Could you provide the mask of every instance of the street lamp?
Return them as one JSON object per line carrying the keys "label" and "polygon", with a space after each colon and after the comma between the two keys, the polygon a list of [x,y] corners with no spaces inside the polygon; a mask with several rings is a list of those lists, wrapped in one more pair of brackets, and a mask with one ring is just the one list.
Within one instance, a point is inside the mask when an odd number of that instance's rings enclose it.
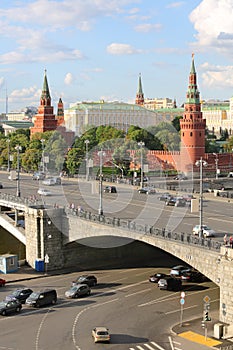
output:
{"label": "street lamp", "polygon": [[103,156],[105,156],[105,152],[103,152],[102,150],[98,152],[98,156],[100,157],[100,164],[99,181],[99,209],[98,211],[99,215],[103,215],[103,191],[102,187],[103,177],[102,171],[103,163]]}
{"label": "street lamp", "polygon": [[40,140],[42,144],[42,172],[44,173],[45,172],[45,168],[44,153],[44,147],[45,139],[42,139]]}
{"label": "street lamp", "polygon": [[8,139],[6,140],[7,144],[8,158],[8,164],[7,171],[10,172],[10,139]]}
{"label": "street lamp", "polygon": [[16,196],[19,197],[21,196],[20,189],[20,155],[19,153],[22,149],[22,147],[18,145],[14,148],[17,150],[17,179],[16,177],[17,185]]}
{"label": "street lamp", "polygon": [[143,188],[143,154],[142,149],[145,144],[143,141],[139,141],[141,142],[138,142],[139,147],[140,145],[141,153],[141,166],[140,164],[141,168],[141,176],[140,187]]}
{"label": "street lamp", "polygon": [[216,175],[216,179],[218,179],[218,170],[219,172],[218,167],[218,160],[219,162],[218,155],[215,153],[212,154],[215,156],[215,163]]}
{"label": "street lamp", "polygon": [[91,142],[87,139],[83,142],[85,142],[86,148],[86,181],[89,181],[89,159],[88,148],[88,144]]}
{"label": "street lamp", "polygon": [[199,205],[199,227],[200,225],[199,237],[203,237],[203,166],[207,166],[208,164],[207,162],[202,159],[202,157],[201,156],[200,160],[196,161],[195,165],[199,167],[200,167],[200,188]]}

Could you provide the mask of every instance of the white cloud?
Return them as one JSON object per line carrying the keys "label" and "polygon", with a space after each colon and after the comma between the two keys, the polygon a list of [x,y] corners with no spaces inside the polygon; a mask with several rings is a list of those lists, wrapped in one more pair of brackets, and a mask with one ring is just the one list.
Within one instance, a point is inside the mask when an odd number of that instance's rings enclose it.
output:
{"label": "white cloud", "polygon": [[175,2],[171,3],[166,6],[168,8],[177,8],[182,6],[186,3],[183,1],[178,1],[180,2]]}
{"label": "white cloud", "polygon": [[152,30],[156,30],[156,31],[160,30],[162,26],[158,23],[154,24],[149,23],[146,23],[138,25],[134,29],[138,32],[145,32],[143,33],[154,31]]}
{"label": "white cloud", "polygon": [[136,49],[131,46],[132,45],[116,43],[113,43],[107,46],[107,52],[112,55],[129,55],[142,53],[142,50]]}
{"label": "white cloud", "polygon": [[203,50],[208,51],[211,49],[214,49],[221,53],[228,54],[226,55],[232,56],[233,32],[233,0],[203,0],[200,5],[195,8],[190,15],[190,20],[194,25],[194,27],[197,32],[195,36],[196,40],[195,46]]}
{"label": "white cloud", "polygon": [[203,86],[210,88],[212,87],[216,89],[219,88],[233,87],[233,66],[217,66],[211,65],[207,62],[199,66],[199,70],[204,72],[201,74],[202,82]]}
{"label": "white cloud", "polygon": [[71,85],[74,79],[73,75],[71,73],[67,73],[65,77],[64,82],[66,85]]}

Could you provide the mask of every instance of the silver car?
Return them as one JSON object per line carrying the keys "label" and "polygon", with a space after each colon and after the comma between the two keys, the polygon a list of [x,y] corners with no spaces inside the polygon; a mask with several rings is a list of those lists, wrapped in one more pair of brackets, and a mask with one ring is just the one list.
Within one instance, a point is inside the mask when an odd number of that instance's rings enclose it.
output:
{"label": "silver car", "polygon": [[73,286],[70,289],[65,292],[65,296],[68,298],[77,298],[81,296],[90,295],[91,291],[90,287],[86,284],[77,284]]}

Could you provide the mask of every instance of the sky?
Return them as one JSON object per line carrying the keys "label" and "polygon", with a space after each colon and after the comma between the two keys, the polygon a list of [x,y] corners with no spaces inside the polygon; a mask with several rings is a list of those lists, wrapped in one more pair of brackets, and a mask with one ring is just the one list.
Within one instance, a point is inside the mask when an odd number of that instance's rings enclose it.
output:
{"label": "sky", "polygon": [[194,53],[198,85],[202,100],[216,99],[227,100],[233,96],[233,0],[186,0],[180,1],[162,0],[21,0],[0,0],[0,113],[8,111],[19,111],[28,106],[38,107],[43,84],[44,72],[46,68],[52,103],[56,112],[57,101],[62,98],[65,108],[78,101],[115,101],[134,103],[138,86],[138,78],[141,73],[143,93],[145,98],[167,98],[176,99],[178,107],[184,103],[188,84],[192,53]]}

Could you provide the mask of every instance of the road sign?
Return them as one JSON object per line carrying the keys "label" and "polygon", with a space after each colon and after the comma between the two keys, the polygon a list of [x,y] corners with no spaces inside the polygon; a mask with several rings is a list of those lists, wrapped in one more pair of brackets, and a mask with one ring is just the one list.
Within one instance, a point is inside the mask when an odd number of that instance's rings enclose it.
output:
{"label": "road sign", "polygon": [[185,298],[185,292],[182,291],[181,294],[181,298]]}
{"label": "road sign", "polygon": [[49,258],[48,254],[46,254],[44,260],[46,264],[49,263]]}
{"label": "road sign", "polygon": [[205,303],[209,303],[210,302],[210,298],[207,294],[203,299],[203,300]]}
{"label": "road sign", "polygon": [[180,299],[180,304],[183,305],[185,304],[185,299],[183,298]]}

